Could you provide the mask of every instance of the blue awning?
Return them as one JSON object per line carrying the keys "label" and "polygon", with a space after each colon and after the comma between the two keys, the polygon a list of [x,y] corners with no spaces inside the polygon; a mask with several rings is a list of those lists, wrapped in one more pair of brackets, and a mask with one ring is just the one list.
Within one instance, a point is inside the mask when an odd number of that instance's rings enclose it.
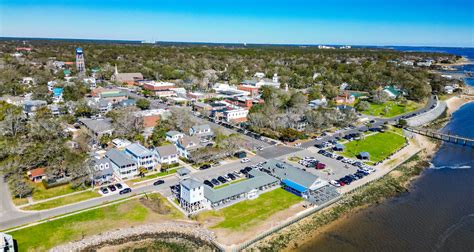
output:
{"label": "blue awning", "polygon": [[306,192],[307,190],[307,188],[296,183],[290,180],[286,179],[282,180],[282,182],[287,186],[301,193]]}

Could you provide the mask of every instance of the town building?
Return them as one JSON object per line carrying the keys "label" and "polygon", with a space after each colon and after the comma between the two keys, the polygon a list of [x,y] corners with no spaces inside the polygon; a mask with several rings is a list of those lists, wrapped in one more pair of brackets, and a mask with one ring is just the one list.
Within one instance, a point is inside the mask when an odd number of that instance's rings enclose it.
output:
{"label": "town building", "polygon": [[181,138],[176,142],[176,146],[179,154],[182,157],[189,159],[191,158],[191,153],[196,150],[203,147],[200,143],[201,142],[200,138],[196,135],[192,136],[185,136]]}
{"label": "town building", "polygon": [[346,91],[344,93],[335,97],[334,100],[336,104],[351,104],[355,102],[355,96]]}
{"label": "town building", "polygon": [[201,125],[194,125],[194,126],[190,128],[189,133],[190,136],[197,136],[202,139],[211,139],[214,135],[214,134],[211,128],[208,124],[203,124]]}
{"label": "town building", "polygon": [[148,170],[153,170],[156,166],[156,165],[153,152],[138,143],[133,143],[125,147],[125,153],[129,155],[132,159],[136,161],[138,165],[138,167],[143,167],[147,169]]}
{"label": "town building", "polygon": [[170,82],[165,82],[159,81],[161,82],[151,81],[142,81],[144,82],[140,82],[142,86],[143,89],[146,90],[150,91],[153,95],[160,97],[167,97],[174,96],[176,95],[175,91],[171,90],[171,89],[175,88],[175,84]]}
{"label": "town building", "polygon": [[237,109],[233,109],[225,110],[223,113],[223,120],[227,122],[237,123],[246,122],[247,120],[247,116],[249,112],[249,110],[248,109],[240,108],[235,108]]}
{"label": "town building", "polygon": [[25,100],[23,104],[23,110],[24,114],[28,117],[31,117],[35,115],[37,109],[39,109],[39,108],[47,105],[47,102],[42,100]]}
{"label": "town building", "polygon": [[155,156],[157,161],[157,163],[170,165],[171,164],[178,163],[179,161],[179,156],[178,151],[175,145],[163,145],[165,146],[160,146],[155,148],[154,151]]}
{"label": "town building", "polygon": [[177,141],[185,136],[185,134],[177,131],[167,131],[166,134],[165,139],[170,142],[172,143],[176,143]]}
{"label": "town building", "polygon": [[124,150],[128,145],[132,144],[129,140],[116,138],[112,140],[112,143],[114,147],[120,150]]}
{"label": "town building", "polygon": [[100,185],[114,181],[113,180],[113,176],[114,172],[111,161],[107,158],[101,158],[93,157],[89,162],[89,166],[91,170],[93,178],[95,185]]}
{"label": "town building", "polygon": [[100,88],[102,87],[91,90],[92,97],[96,97],[100,99],[104,99],[109,101],[113,103],[111,104],[116,104],[124,100],[128,100],[128,95],[124,92],[118,89],[112,88]]}
{"label": "town building", "polygon": [[322,99],[316,99],[309,102],[309,107],[313,108],[317,108],[327,106],[327,101],[325,97],[320,98]]}
{"label": "town building", "polygon": [[264,164],[262,169],[280,180],[286,190],[304,198],[307,198],[309,194],[309,191],[313,191],[328,185],[328,182],[324,180],[313,174],[291,165],[284,162],[273,159],[270,159]]}
{"label": "town building", "polygon": [[191,213],[198,211],[205,208],[204,201],[205,203],[204,192],[204,185],[200,182],[192,178],[188,178],[180,181],[180,190],[179,201],[180,205],[186,212]]}
{"label": "town building", "polygon": [[40,182],[47,177],[46,176],[45,168],[36,168],[27,172],[28,179],[34,182]]}
{"label": "town building", "polygon": [[63,96],[64,89],[61,87],[56,87],[52,88],[53,99],[53,103],[57,103],[62,102],[64,101]]}
{"label": "town building", "polygon": [[140,73],[119,73],[118,70],[117,66],[115,66],[115,71],[113,75],[111,77],[111,81],[114,81],[122,84],[133,85],[137,84],[140,81],[144,80],[144,78],[142,74]]}
{"label": "town building", "polygon": [[204,184],[204,198],[205,196],[204,204],[206,208],[213,209],[225,207],[243,200],[251,200],[259,197],[261,193],[277,187],[280,183],[279,180],[263,172],[256,170],[251,170],[248,174],[247,179],[218,189],[214,189]]}
{"label": "town building", "polygon": [[259,94],[259,88],[254,85],[250,85],[242,84],[238,86],[237,89],[249,93],[249,96],[253,97],[257,97]]}
{"label": "town building", "polygon": [[114,130],[112,124],[112,120],[109,118],[99,118],[95,119],[83,118],[79,118],[78,121],[88,129],[96,138],[96,139],[100,139],[103,135],[112,135],[112,134]]}
{"label": "town building", "polygon": [[12,236],[5,233],[0,232],[0,251],[7,252],[15,252],[14,240]]}
{"label": "town building", "polygon": [[109,159],[111,162],[113,170],[114,168],[114,172],[119,178],[123,179],[130,178],[136,175],[139,173],[136,161],[132,159],[126,154],[123,152],[116,149],[111,149],[105,153],[105,157]]}

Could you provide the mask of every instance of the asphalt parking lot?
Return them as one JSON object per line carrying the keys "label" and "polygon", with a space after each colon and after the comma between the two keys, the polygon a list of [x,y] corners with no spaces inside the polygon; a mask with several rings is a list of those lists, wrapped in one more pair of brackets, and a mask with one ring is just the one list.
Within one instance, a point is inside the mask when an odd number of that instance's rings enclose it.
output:
{"label": "asphalt parking lot", "polygon": [[[352,165],[344,163],[335,159],[330,158],[317,153],[319,149],[311,147],[306,149],[279,157],[278,160],[284,161],[297,167],[304,169],[309,172],[316,175],[321,178],[329,181],[339,179],[349,174],[352,174],[356,172],[358,168]],[[306,157],[313,157],[323,163],[326,164],[326,168],[322,170],[318,170],[314,168],[307,168],[301,165],[297,162],[292,162],[287,159],[293,156],[297,156],[301,158]],[[347,168],[345,167],[347,164]]]}

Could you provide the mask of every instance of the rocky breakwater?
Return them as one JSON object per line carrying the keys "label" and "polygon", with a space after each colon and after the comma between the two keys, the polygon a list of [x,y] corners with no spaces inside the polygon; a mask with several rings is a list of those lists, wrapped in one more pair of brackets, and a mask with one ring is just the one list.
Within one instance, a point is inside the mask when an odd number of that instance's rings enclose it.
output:
{"label": "rocky breakwater", "polygon": [[51,252],[88,251],[96,251],[107,247],[145,240],[164,240],[174,242],[181,242],[186,241],[184,245],[190,248],[197,248],[191,250],[208,251],[217,251],[220,249],[214,244],[215,237],[214,233],[208,230],[203,228],[196,224],[183,222],[164,222],[162,223],[142,225],[134,227],[119,229],[84,238],[80,240],[61,245],[50,249]]}

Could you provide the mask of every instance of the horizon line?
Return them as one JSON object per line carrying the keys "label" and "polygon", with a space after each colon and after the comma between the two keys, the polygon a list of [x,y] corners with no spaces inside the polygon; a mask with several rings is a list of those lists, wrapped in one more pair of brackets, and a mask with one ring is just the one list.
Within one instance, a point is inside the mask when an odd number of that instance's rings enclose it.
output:
{"label": "horizon line", "polygon": [[[193,44],[204,44],[227,45],[259,45],[282,46],[321,46],[319,45],[328,46],[345,46],[368,47],[421,47],[444,48],[461,48],[474,49],[474,46],[451,46],[429,45],[422,44],[418,45],[385,45],[369,44],[354,44],[320,43],[308,44],[286,43],[264,43],[242,42],[216,42],[194,41],[183,41],[161,40],[156,40],[151,43],[142,43],[145,44],[172,43]],[[86,38],[77,38],[55,37],[27,37],[5,36],[0,36],[0,40],[8,39],[13,40],[17,39],[19,40],[23,39],[30,40],[58,40],[81,41],[90,41],[119,42],[131,42],[138,43],[147,42],[147,40],[120,39],[114,39]]]}

